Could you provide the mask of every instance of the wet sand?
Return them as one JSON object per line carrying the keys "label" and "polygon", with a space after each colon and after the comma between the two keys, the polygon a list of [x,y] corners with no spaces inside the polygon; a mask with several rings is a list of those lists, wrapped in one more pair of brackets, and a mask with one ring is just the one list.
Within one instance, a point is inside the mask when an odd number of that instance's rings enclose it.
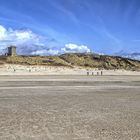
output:
{"label": "wet sand", "polygon": [[116,140],[120,139],[123,140],[139,140],[140,136],[140,76],[78,76],[45,76],[37,75],[33,76],[29,75],[19,76],[18,75],[14,76],[6,76],[2,75],[4,76],[0,76],[0,140]]}

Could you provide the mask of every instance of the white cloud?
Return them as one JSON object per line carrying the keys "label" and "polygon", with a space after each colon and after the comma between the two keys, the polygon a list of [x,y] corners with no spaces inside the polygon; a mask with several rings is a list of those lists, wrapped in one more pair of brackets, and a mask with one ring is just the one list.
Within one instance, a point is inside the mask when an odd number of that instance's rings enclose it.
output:
{"label": "white cloud", "polygon": [[44,36],[41,36],[32,32],[31,30],[14,30],[11,28],[7,29],[4,27],[0,25],[0,54],[5,53],[8,46],[13,45],[17,46],[17,50],[18,54],[29,55],[55,55],[65,53],[89,53],[90,51],[90,49],[86,46],[82,45],[70,44],[72,43],[64,45],[64,47],[60,47],[58,42],[54,39],[50,39]]}
{"label": "white cloud", "polygon": [[70,43],[71,44],[66,44],[64,48],[63,48],[60,50],[64,53],[78,53],[76,52],[81,53],[87,53],[91,52],[89,48],[87,46],[83,45],[72,44]]}
{"label": "white cloud", "polygon": [[47,50],[39,50],[32,52],[32,55],[42,55],[40,56],[49,55],[58,55],[59,54],[59,50],[55,50],[49,49]]}
{"label": "white cloud", "polygon": [[35,44],[39,42],[39,38],[41,38],[36,34],[29,30],[16,30],[10,29],[12,28],[7,29],[0,25],[0,40],[3,44],[4,45],[14,44],[17,45],[23,44],[27,42],[29,43],[29,42],[31,43],[34,39],[34,42]]}
{"label": "white cloud", "polygon": [[6,36],[6,29],[2,26],[0,24],[0,40],[4,39]]}
{"label": "white cloud", "polygon": [[[14,30],[11,28],[7,29],[4,27],[0,25],[0,54],[5,53],[6,50],[8,46],[13,45],[17,46],[18,53],[21,54],[33,54],[33,52],[37,52],[43,50],[41,51],[48,52],[45,50],[47,50],[54,47],[56,44],[56,43],[54,39],[50,39],[46,37],[42,36],[39,35],[34,33],[30,30]],[[44,53],[43,53],[44,55],[46,54]]]}

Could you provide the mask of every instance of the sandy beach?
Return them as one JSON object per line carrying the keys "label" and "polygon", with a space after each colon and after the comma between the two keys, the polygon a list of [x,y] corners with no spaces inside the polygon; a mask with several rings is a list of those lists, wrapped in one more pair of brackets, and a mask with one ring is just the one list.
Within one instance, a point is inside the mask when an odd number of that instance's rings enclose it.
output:
{"label": "sandy beach", "polygon": [[[140,136],[140,91],[140,72],[133,71],[117,70],[84,69],[79,67],[72,68],[64,67],[40,66],[30,66],[6,64],[0,67],[0,140],[119,140],[117,139],[126,140],[138,140]],[[102,70],[103,76],[100,75]],[[90,74],[87,76],[87,71]]]}
{"label": "sandy beach", "polygon": [[10,64],[0,65],[0,75],[87,75],[87,72],[89,72],[89,75],[101,75],[101,71],[103,72],[103,75],[140,75],[140,71],[134,71],[118,70],[100,70],[91,68],[76,67],[70,68],[71,67],[66,67],[60,66],[62,67],[56,66],[40,66],[32,65],[34,66],[26,65],[22,65]]}
{"label": "sandy beach", "polygon": [[140,91],[140,76],[118,76],[95,76],[93,79],[93,76],[71,75],[52,76],[46,75],[15,75],[1,75],[0,78],[0,140],[119,140],[117,139],[126,140],[139,140],[140,136]]}
{"label": "sandy beach", "polygon": [[0,0],[0,140],[140,140],[140,0]]}

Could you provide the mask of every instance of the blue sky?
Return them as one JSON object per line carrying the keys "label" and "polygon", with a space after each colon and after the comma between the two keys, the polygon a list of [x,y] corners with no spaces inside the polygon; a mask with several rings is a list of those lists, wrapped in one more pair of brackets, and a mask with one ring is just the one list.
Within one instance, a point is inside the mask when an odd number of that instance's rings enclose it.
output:
{"label": "blue sky", "polygon": [[[121,51],[130,53],[133,52],[140,52],[140,0],[0,0],[0,18],[1,32],[5,29],[7,35],[10,31],[10,37],[5,37],[2,41],[2,37],[0,40],[0,45],[6,44],[7,40],[14,34],[18,32],[22,32],[26,33],[30,31],[32,39],[24,44],[20,43],[19,44],[20,40],[18,40],[19,45],[23,44],[20,49],[21,53],[25,48],[31,51],[46,51],[50,48],[60,49],[62,50],[67,49],[76,48],[76,44],[79,48],[75,50],[78,50],[86,47],[92,51],[99,52],[109,54],[113,54]],[[27,44],[35,39],[32,36],[41,38],[37,43],[43,44],[41,49],[41,47],[33,48],[31,49]],[[36,44],[32,46],[34,47],[38,46]]]}

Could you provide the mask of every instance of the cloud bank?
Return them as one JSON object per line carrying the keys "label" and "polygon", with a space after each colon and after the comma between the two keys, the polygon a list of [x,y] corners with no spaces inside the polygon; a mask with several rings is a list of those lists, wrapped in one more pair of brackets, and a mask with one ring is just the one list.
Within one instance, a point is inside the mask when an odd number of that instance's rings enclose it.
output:
{"label": "cloud bank", "polygon": [[14,30],[11,28],[7,29],[4,27],[0,25],[0,54],[5,53],[8,46],[13,45],[17,46],[17,50],[19,54],[28,55],[57,55],[65,53],[89,53],[90,51],[90,50],[87,46],[83,45],[79,45],[70,43],[60,47],[56,40],[55,39],[51,39],[34,33],[30,30]]}
{"label": "cloud bank", "polygon": [[72,43],[68,44],[66,44],[64,48],[61,48],[61,51],[64,53],[77,53],[75,52],[84,53],[90,53],[90,50],[87,46],[83,45],[70,44]]}

